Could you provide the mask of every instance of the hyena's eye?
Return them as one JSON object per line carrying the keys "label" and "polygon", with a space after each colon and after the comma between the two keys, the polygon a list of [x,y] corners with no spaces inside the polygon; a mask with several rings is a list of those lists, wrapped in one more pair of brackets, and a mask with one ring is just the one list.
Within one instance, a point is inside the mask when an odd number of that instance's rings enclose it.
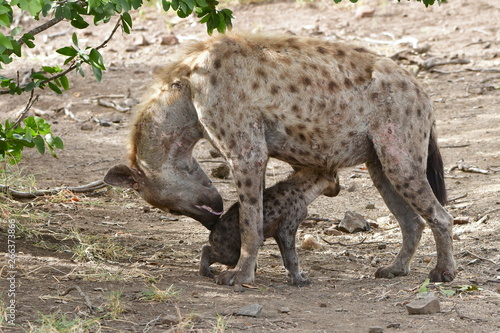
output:
{"label": "hyena's eye", "polygon": [[174,90],[180,90],[182,86],[180,82],[178,81],[176,81],[171,84],[171,88]]}

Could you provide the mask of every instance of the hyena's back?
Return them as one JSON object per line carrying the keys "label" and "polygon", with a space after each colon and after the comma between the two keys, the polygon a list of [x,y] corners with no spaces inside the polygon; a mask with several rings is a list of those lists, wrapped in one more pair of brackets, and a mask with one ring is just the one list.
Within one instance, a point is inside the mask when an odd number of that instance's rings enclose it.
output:
{"label": "hyena's back", "polygon": [[193,100],[201,121],[209,135],[222,151],[230,153],[240,142],[245,141],[245,132],[239,132],[237,128],[263,126],[269,155],[288,162],[293,165],[315,166],[326,171],[366,162],[373,158],[373,140],[383,140],[384,131],[395,130],[400,140],[419,140],[423,144],[415,154],[424,158],[433,121],[432,108],[427,97],[410,74],[403,70],[390,60],[378,56],[361,47],[293,36],[281,37],[229,35],[211,39],[207,42],[193,45],[185,58],[180,62],[165,70],[166,76],[188,76],[192,86]]}

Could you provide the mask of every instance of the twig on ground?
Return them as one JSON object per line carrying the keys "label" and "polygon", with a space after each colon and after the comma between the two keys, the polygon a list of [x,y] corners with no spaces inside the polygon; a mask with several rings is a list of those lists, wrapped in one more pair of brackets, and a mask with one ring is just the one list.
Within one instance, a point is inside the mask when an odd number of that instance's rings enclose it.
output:
{"label": "twig on ground", "polygon": [[469,165],[463,160],[461,160],[456,163],[458,164],[449,169],[449,173],[450,173],[454,170],[457,169],[464,172],[476,173],[485,174],[489,174],[489,171],[487,170],[481,169],[474,166]]}
{"label": "twig on ground", "polygon": [[449,199],[448,202],[451,203],[454,201],[464,198],[468,196],[468,193],[465,193],[465,194]]}
{"label": "twig on ground", "polygon": [[306,220],[316,221],[318,222],[323,221],[330,222],[334,223],[335,221],[331,219],[325,218],[313,217],[309,216],[304,219]]}
{"label": "twig on ground", "polygon": [[86,305],[89,309],[91,313],[94,313],[95,311],[95,306],[93,306],[88,297],[82,290],[78,285],[76,285],[69,288],[64,292],[59,295],[60,296],[64,296],[70,293],[71,291],[76,290],[78,291],[80,295],[84,298],[84,301]]}
{"label": "twig on ground", "polygon": [[497,265],[498,264],[494,261],[490,259],[485,258],[475,254],[467,250],[463,252],[464,255],[468,255],[474,258],[491,263],[495,265]]}
{"label": "twig on ground", "polygon": [[470,146],[470,144],[461,144],[459,145],[448,145],[440,146],[440,148],[462,148]]}
{"label": "twig on ground", "polygon": [[475,222],[478,224],[479,224],[483,223],[489,219],[489,215],[487,214],[485,215],[477,221]]}
{"label": "twig on ground", "polygon": [[58,194],[61,191],[65,190],[77,193],[89,193],[108,186],[103,180],[99,180],[85,185],[74,187],[60,187],[52,189],[46,190],[42,190],[31,192],[26,192],[14,190],[6,185],[0,185],[0,193],[5,193],[10,195],[15,198],[22,199],[32,199],[41,196]]}

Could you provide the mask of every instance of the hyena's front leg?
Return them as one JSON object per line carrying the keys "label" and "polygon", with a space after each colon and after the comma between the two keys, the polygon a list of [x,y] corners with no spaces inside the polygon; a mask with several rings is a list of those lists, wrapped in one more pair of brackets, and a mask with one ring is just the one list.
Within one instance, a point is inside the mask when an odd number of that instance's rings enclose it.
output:
{"label": "hyena's front leg", "polygon": [[239,217],[239,222],[241,238],[241,251],[239,260],[234,269],[230,269],[221,273],[217,279],[217,283],[228,285],[240,285],[246,283],[250,283],[254,281],[255,268],[258,250],[263,241],[263,185],[268,156],[263,130],[253,126],[250,131],[243,133],[239,132],[237,137],[242,138],[230,152],[228,158],[233,174],[234,180],[236,184],[240,206]]}

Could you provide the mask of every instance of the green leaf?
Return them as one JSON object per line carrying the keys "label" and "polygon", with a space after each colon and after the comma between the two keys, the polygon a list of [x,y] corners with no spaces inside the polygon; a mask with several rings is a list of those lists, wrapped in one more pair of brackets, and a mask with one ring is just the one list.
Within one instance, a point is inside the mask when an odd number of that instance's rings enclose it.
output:
{"label": "green leaf", "polygon": [[29,92],[33,90],[35,87],[36,89],[36,84],[33,82],[28,83],[25,87],[24,90],[24,91]]}
{"label": "green leaf", "polygon": [[11,36],[15,36],[20,34],[22,31],[22,27],[18,26],[19,27],[14,27],[16,28],[12,29],[11,34]]}
{"label": "green leaf", "polygon": [[104,70],[106,69],[103,62],[103,58],[99,51],[95,49],[93,49],[90,51],[89,58],[92,66],[96,67],[102,70]]}
{"label": "green leaf", "polygon": [[162,6],[164,11],[168,11],[170,8],[171,4],[170,2],[166,0],[162,0]]}
{"label": "green leaf", "polygon": [[132,19],[129,13],[127,12],[126,12],[121,15],[121,17],[123,22],[127,24],[126,25],[130,28],[132,28]]}
{"label": "green leaf", "polygon": [[429,290],[428,285],[429,287],[430,280],[428,277],[422,284],[418,290],[418,293],[422,293],[430,291]]}
{"label": "green leaf", "polygon": [[68,78],[65,75],[60,78],[60,80],[61,84],[64,90],[68,90],[70,86],[69,87],[69,82]]}
{"label": "green leaf", "polygon": [[42,156],[45,152],[45,142],[41,136],[39,135],[37,135],[37,136],[32,139],[34,140],[32,140],[40,154],[42,154]]}
{"label": "green leaf", "polygon": [[100,69],[96,67],[92,66],[92,69],[97,82],[100,82],[102,79],[102,73],[101,69]]}
{"label": "green leaf", "polygon": [[62,92],[58,86],[52,82],[48,82],[49,88],[58,94],[62,94]]}
{"label": "green leaf", "polygon": [[4,35],[5,34],[0,33],[0,45],[7,49],[12,50],[13,47],[12,44],[11,40]]}
{"label": "green leaf", "polygon": [[79,47],[78,44],[78,38],[76,34],[77,33],[73,33],[72,35],[72,39],[73,43],[77,48]]}
{"label": "green leaf", "polygon": [[88,27],[89,25],[81,16],[77,16],[77,18],[76,18],[71,21],[71,25],[76,28],[79,29],[84,29]]}
{"label": "green leaf", "polygon": [[70,46],[66,47],[64,47],[56,50],[57,53],[67,56],[69,56],[73,57],[77,55],[78,53],[78,52],[74,47]]}

